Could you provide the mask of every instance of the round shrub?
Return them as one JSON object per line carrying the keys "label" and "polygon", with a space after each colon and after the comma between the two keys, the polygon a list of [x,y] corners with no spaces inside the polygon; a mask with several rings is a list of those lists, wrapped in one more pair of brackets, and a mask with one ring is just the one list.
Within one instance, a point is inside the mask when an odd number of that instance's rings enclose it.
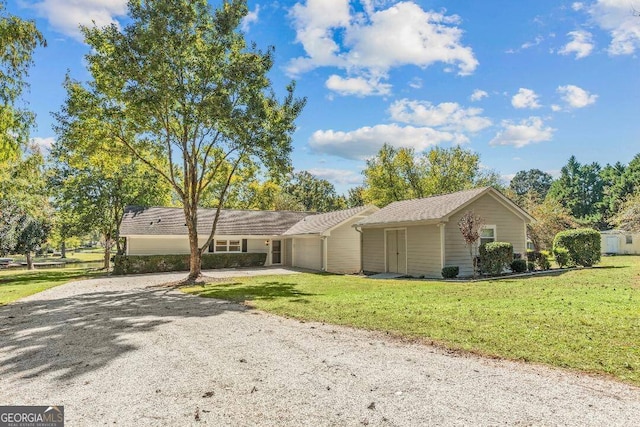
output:
{"label": "round shrub", "polygon": [[513,273],[523,273],[527,271],[527,261],[523,259],[516,259],[511,263],[510,267]]}
{"label": "round shrub", "polygon": [[559,267],[562,268],[568,265],[570,261],[569,252],[566,248],[562,247],[557,247],[553,249],[553,253],[555,258],[555,260]]}
{"label": "round shrub", "polygon": [[600,261],[601,240],[599,232],[593,229],[587,228],[562,231],[555,236],[553,244],[554,251],[560,247],[565,248],[568,252],[569,258],[573,264],[581,266],[590,267]]}
{"label": "round shrub", "polygon": [[529,262],[528,260],[527,265],[527,270],[530,271],[534,271],[535,269],[535,263],[533,262]]}
{"label": "round shrub", "polygon": [[458,276],[459,272],[459,267],[457,266],[445,266],[442,270],[442,274],[443,278],[448,279],[455,278]]}
{"label": "round shrub", "polygon": [[482,271],[490,275],[499,275],[505,268],[509,267],[513,259],[513,244],[506,242],[491,242],[480,246],[480,263]]}

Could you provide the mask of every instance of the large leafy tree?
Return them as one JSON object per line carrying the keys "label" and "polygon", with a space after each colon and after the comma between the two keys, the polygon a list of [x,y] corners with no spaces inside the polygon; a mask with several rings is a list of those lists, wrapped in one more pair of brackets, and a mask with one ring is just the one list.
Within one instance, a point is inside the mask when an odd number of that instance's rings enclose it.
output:
{"label": "large leafy tree", "polygon": [[45,41],[33,22],[24,20],[6,13],[4,1],[0,1],[0,163],[19,157],[20,147],[24,147],[29,138],[29,131],[33,122],[33,114],[20,105],[21,96],[28,85],[26,81],[28,70],[32,63],[32,55],[37,45],[45,45]]}
{"label": "large leafy tree", "polygon": [[623,230],[639,233],[640,231],[640,193],[636,193],[628,198],[621,206],[619,210],[611,219],[612,224]]}
{"label": "large leafy tree", "polygon": [[0,180],[0,253],[18,253],[26,256],[28,268],[33,270],[32,253],[39,250],[48,237],[51,226],[51,210],[46,192],[46,186],[44,170],[44,158],[37,148],[31,147],[24,151],[19,158],[7,161],[2,167],[5,179]]}
{"label": "large leafy tree", "polygon": [[420,178],[426,175],[426,169],[424,163],[417,159],[413,149],[405,148],[395,148],[388,144],[384,144],[377,155],[367,160],[364,172],[364,198],[369,202],[381,207],[385,206],[395,201],[424,197],[424,190]]}
{"label": "large leafy tree", "polygon": [[553,239],[558,232],[577,227],[578,225],[574,217],[572,217],[568,209],[561,204],[557,199],[550,198],[540,201],[536,194],[528,193],[523,201],[524,207],[536,220],[536,221],[527,225],[527,233],[529,238],[537,251],[544,250],[551,250],[553,245]]}
{"label": "large leafy tree", "polygon": [[394,201],[425,197],[453,192],[483,186],[500,186],[500,177],[494,172],[481,169],[480,158],[478,154],[460,147],[444,148],[436,147],[423,154],[417,155],[413,149],[405,148],[394,148],[386,143],[374,158],[369,159],[363,173],[365,177],[364,199],[379,206],[384,206]]}
{"label": "large leafy tree", "polygon": [[603,168],[601,172],[601,177],[603,181],[603,196],[601,206],[603,216],[609,226],[615,225],[614,217],[623,209],[624,204],[640,191],[640,153],[630,161],[628,165],[624,165],[619,162],[613,165],[608,165]]}
{"label": "large leafy tree", "polygon": [[598,163],[594,162],[590,164],[581,164],[576,160],[575,156],[571,156],[566,165],[561,168],[561,175],[552,185],[547,196],[557,200],[565,207],[569,210],[570,214],[584,224],[595,226],[602,226],[601,204],[603,196],[603,191],[604,183],[600,174],[601,168]]}
{"label": "large leafy tree", "polygon": [[290,182],[284,186],[284,192],[300,203],[305,211],[326,212],[346,208],[346,200],[341,196],[337,195],[335,188],[329,181],[316,177],[307,171],[302,171],[294,174]]}
{"label": "large leafy tree", "polygon": [[537,169],[531,169],[517,172],[510,182],[509,187],[518,199],[520,199],[528,195],[534,197],[540,201],[544,200],[550,188],[554,178],[550,174]]}
{"label": "large leafy tree", "polygon": [[[237,28],[248,11],[245,0],[225,1],[214,13],[206,0],[149,0],[129,2],[129,23],[122,31],[115,25],[102,28],[84,28],[85,40],[92,50],[87,59],[92,78],[88,86],[79,91],[85,102],[84,109],[66,119],[71,126],[77,117],[93,117],[101,123],[102,131],[120,147],[145,164],[169,184],[183,209],[188,231],[191,252],[189,279],[195,281],[201,274],[201,257],[214,235],[220,211],[225,202],[229,185],[238,170],[249,164],[259,164],[276,171],[288,171],[290,167],[291,135],[295,128],[294,122],[305,102],[294,97],[292,84],[287,89],[287,94],[281,102],[272,90],[267,75],[273,64],[273,49],[262,52],[253,45],[248,47],[241,32]],[[221,183],[217,189],[218,210],[206,243],[202,246],[197,232],[198,208],[202,196],[212,183]]]}

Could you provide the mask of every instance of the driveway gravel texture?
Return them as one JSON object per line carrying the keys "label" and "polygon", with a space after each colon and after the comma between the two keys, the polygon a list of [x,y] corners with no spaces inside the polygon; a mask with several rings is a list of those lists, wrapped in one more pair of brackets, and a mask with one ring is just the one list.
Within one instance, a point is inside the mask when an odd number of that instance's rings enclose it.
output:
{"label": "driveway gravel texture", "polygon": [[68,283],[0,308],[0,405],[65,405],[66,426],[171,426],[208,425],[253,426],[352,426],[363,425],[396,426],[498,425],[635,426],[640,425],[640,389],[611,380],[546,367],[458,354],[422,344],[404,342],[379,333],[278,317],[224,301],[196,297],[156,285],[184,278],[184,273],[113,277]]}

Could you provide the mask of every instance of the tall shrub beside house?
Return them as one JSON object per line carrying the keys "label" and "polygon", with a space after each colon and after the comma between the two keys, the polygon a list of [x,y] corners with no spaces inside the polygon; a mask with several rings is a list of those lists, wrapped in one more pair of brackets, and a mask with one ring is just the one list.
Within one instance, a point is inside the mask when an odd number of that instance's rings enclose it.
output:
{"label": "tall shrub beside house", "polygon": [[592,266],[600,261],[601,240],[599,232],[593,229],[587,228],[581,229],[569,230],[558,233],[555,237],[553,243],[554,253],[559,248],[567,249],[569,258],[576,265],[589,267]]}
{"label": "tall shrub beside house", "polygon": [[478,261],[477,253],[478,249],[477,243],[480,237],[480,232],[485,222],[483,218],[477,215],[471,210],[463,214],[458,223],[459,228],[466,245],[468,247],[469,253],[473,266],[473,277],[477,277]]}
{"label": "tall shrub beside house", "polygon": [[514,258],[513,255],[513,244],[506,242],[490,242],[480,246],[480,262],[482,270],[490,275],[497,275],[501,273],[510,266]]}

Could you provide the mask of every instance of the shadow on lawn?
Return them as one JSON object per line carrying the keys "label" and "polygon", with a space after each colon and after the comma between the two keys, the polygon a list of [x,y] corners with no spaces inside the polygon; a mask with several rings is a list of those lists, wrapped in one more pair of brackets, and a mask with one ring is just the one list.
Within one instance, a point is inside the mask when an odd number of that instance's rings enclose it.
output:
{"label": "shadow on lawn", "polygon": [[296,302],[309,302],[301,297],[313,295],[314,294],[305,293],[296,289],[296,284],[271,281],[273,282],[266,282],[255,285],[245,285],[241,283],[227,283],[220,285],[209,286],[201,291],[195,292],[197,295],[208,298],[214,298],[234,301],[238,302],[262,300],[273,300],[283,298],[296,298]]}
{"label": "shadow on lawn", "polygon": [[164,289],[136,289],[127,291],[108,291],[88,293],[75,296],[50,300],[35,300],[18,302],[0,307],[0,378],[12,374],[21,374],[24,379],[55,371],[58,381],[68,381],[85,373],[96,370],[137,349],[135,334],[154,333],[161,326],[179,318],[197,318],[212,317],[230,311],[245,311],[244,307],[203,298],[197,298]]}

